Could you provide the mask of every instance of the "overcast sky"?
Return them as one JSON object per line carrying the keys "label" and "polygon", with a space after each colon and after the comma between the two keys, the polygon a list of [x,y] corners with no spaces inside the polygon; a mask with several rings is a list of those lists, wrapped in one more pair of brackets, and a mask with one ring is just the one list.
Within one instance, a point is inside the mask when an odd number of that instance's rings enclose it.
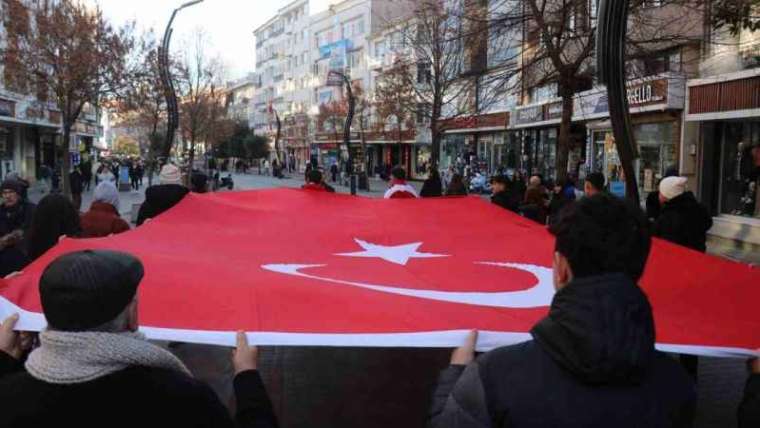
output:
{"label": "overcast sky", "polygon": [[[278,9],[290,3],[293,0],[205,0],[204,2],[181,11],[175,20],[172,49],[178,49],[182,44],[182,40],[188,40],[194,29],[203,28],[212,45],[212,51],[221,55],[227,66],[230,79],[240,78],[255,69],[255,46],[253,30],[275,15]],[[187,0],[87,0],[99,4],[106,17],[116,24],[120,25],[134,19],[140,29],[154,28],[159,38],[161,37],[172,11]],[[328,0],[311,0],[311,10],[319,10]]]}

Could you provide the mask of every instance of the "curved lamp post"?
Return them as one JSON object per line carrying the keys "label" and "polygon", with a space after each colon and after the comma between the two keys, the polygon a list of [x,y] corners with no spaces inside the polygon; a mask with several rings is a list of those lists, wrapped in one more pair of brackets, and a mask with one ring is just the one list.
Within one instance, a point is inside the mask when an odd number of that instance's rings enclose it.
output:
{"label": "curved lamp post", "polygon": [[174,139],[175,132],[178,127],[178,107],[177,98],[169,65],[169,47],[173,30],[171,27],[176,16],[179,11],[200,3],[204,0],[194,0],[183,4],[178,8],[174,10],[166,27],[161,46],[159,49],[159,70],[164,89],[167,106],[167,130],[165,142],[162,152],[163,157],[167,159],[169,158]]}
{"label": "curved lamp post", "polygon": [[609,102],[609,111],[617,150],[619,154],[626,181],[626,197],[637,204],[640,204],[636,173],[634,166],[635,159],[639,156],[629,112],[629,105],[627,97],[625,61],[625,51],[629,2],[625,0],[601,0],[598,19],[597,40],[597,64],[600,83],[606,84]]}
{"label": "curved lamp post", "polygon": [[346,168],[346,172],[350,181],[350,191],[351,195],[356,195],[357,191],[357,178],[354,172],[353,158],[350,146],[350,139],[351,127],[355,111],[355,100],[352,89],[350,80],[347,75],[339,71],[331,70],[328,75],[328,85],[331,85],[331,77],[335,76],[341,79],[347,90],[348,102],[348,110],[344,130],[344,143],[348,152],[348,159]]}

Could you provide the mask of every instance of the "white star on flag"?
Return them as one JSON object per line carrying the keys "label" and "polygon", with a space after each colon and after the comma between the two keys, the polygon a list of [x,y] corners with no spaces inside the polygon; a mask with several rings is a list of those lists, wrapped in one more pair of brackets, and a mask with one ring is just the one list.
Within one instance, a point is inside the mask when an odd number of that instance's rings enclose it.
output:
{"label": "white star on flag", "polygon": [[354,239],[356,243],[364,249],[364,251],[348,253],[334,254],[338,256],[369,258],[379,258],[392,263],[402,265],[406,265],[411,258],[430,258],[449,257],[450,255],[437,254],[418,252],[419,247],[424,243],[420,242],[394,246],[387,246],[374,244],[358,239]]}

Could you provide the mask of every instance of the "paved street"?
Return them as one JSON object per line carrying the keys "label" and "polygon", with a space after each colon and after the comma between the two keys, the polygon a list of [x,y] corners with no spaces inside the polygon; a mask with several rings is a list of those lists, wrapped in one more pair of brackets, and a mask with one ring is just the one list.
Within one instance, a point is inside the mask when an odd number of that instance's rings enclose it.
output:
{"label": "paved street", "polygon": [[[399,349],[266,347],[262,350],[261,369],[283,427],[373,427],[415,428],[424,426],[430,395],[438,371],[446,365],[449,349]],[[701,358],[699,372],[699,398],[697,428],[731,428],[736,426],[735,415],[746,377],[744,361],[738,360]],[[192,369],[196,376],[210,383],[226,403],[232,401],[231,386],[232,370],[226,349],[192,345],[181,345],[171,347]],[[303,182],[300,175],[284,179],[255,175],[234,175],[235,191],[279,187],[299,188]],[[741,251],[725,242],[712,242],[710,248],[733,258],[756,262],[757,252]],[[121,192],[120,211],[129,220],[133,205],[141,203],[144,198],[144,187],[139,191]],[[372,179],[370,192],[361,194],[379,198],[388,184]],[[83,195],[83,210],[89,206],[93,195],[91,190]],[[42,195],[33,189],[30,197],[36,201]],[[347,193],[347,187],[336,186],[338,192]],[[413,183],[419,189],[421,183]]]}

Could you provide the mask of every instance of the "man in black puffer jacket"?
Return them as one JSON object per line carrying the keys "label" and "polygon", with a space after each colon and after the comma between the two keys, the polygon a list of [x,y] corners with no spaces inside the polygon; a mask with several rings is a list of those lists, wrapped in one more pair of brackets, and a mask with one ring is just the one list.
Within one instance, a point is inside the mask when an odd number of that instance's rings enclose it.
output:
{"label": "man in black puffer jacket", "polygon": [[682,177],[667,177],[660,182],[659,197],[661,204],[660,214],[653,226],[653,235],[674,243],[702,252],[706,252],[706,233],[712,226],[712,218],[708,210],[696,200],[693,193],[686,191],[687,178]]}
{"label": "man in black puffer jacket", "polygon": [[554,261],[555,296],[548,316],[530,331],[534,340],[494,350],[474,359],[476,332],[471,333],[467,344],[453,352],[451,366],[442,372],[434,397],[429,422],[433,428],[538,427],[689,427],[692,423],[696,398],[695,386],[685,371],[671,358],[655,350],[655,329],[651,308],[646,296],[636,284],[643,272],[651,244],[645,217],[639,208],[608,195],[598,194],[568,206],[551,230],[556,237]]}
{"label": "man in black puffer jacket", "polygon": [[144,202],[140,208],[136,224],[140,227],[146,220],[154,218],[178,204],[189,192],[188,188],[182,185],[182,175],[179,168],[171,164],[167,164],[162,167],[159,177],[160,184],[152,186],[146,189]]}

